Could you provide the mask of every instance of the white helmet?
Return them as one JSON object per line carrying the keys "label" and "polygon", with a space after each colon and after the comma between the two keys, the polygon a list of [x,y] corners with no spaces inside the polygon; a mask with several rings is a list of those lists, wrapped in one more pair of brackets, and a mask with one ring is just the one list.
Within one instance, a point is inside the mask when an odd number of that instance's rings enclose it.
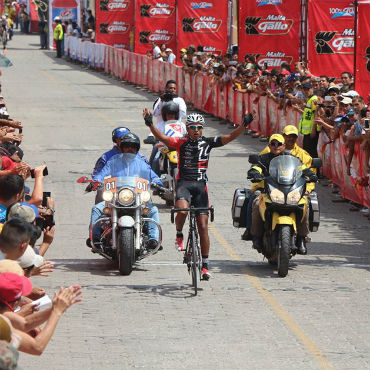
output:
{"label": "white helmet", "polygon": [[196,113],[192,113],[188,115],[186,119],[186,125],[195,124],[199,124],[204,125],[205,121],[203,116],[200,114]]}
{"label": "white helmet", "polygon": [[57,15],[54,19],[54,21],[59,21],[62,19],[58,16]]}

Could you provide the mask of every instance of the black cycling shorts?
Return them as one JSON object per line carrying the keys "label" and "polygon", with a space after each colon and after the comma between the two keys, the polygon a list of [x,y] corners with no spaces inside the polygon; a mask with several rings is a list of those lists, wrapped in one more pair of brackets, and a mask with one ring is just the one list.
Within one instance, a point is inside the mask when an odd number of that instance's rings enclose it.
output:
{"label": "black cycling shorts", "polygon": [[[179,180],[176,187],[176,200],[186,200],[189,204],[196,208],[209,208],[208,193],[207,186],[205,181],[193,181]],[[208,214],[208,211],[197,211],[198,214]]]}

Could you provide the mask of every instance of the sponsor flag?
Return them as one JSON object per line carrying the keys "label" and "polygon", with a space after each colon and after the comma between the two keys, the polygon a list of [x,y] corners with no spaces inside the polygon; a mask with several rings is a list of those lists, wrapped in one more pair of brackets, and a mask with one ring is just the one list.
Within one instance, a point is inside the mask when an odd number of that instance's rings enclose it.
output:
{"label": "sponsor flag", "polygon": [[239,11],[239,54],[242,59],[245,54],[250,54],[255,55],[258,63],[261,67],[266,63],[269,69],[280,67],[281,63],[286,62],[291,64],[299,59],[300,39],[300,20],[301,8],[300,1],[276,0],[249,0],[240,2]]}
{"label": "sponsor flag", "polygon": [[141,54],[145,54],[147,51],[152,49],[151,41],[155,41],[159,46],[165,44],[167,48],[171,48],[175,54],[176,50],[176,39],[175,35],[176,29],[176,0],[157,1],[155,0],[136,0],[135,11],[135,52]]}
{"label": "sponsor flag", "polygon": [[333,0],[327,1],[313,0],[309,0],[308,7],[308,65],[309,69],[314,75],[327,74],[331,77],[339,77],[343,71],[354,72],[354,8],[352,4],[352,0]]}
{"label": "sponsor flag", "polygon": [[56,24],[53,19],[58,16],[61,20],[63,22],[71,20],[77,22],[80,26],[80,2],[75,0],[54,0],[49,3],[49,24],[52,25],[49,29],[49,44],[50,48],[54,48],[54,43],[53,34]]}
{"label": "sponsor flag", "polygon": [[370,22],[369,24],[370,16],[370,0],[362,1],[360,0],[358,4],[357,25],[356,55],[356,71],[355,86],[357,91],[365,98],[370,94]]}
{"label": "sponsor flag", "polygon": [[218,54],[223,53],[227,50],[228,42],[227,19],[228,21],[228,2],[217,0],[201,1],[187,0],[178,1],[177,20],[177,50],[178,48],[177,58],[179,58],[179,50],[182,48],[187,48],[191,45],[198,46],[203,46],[203,51]]}
{"label": "sponsor flag", "polygon": [[133,51],[134,35],[133,31],[134,15],[134,0],[96,0],[96,42],[101,43],[119,48],[127,49]]}

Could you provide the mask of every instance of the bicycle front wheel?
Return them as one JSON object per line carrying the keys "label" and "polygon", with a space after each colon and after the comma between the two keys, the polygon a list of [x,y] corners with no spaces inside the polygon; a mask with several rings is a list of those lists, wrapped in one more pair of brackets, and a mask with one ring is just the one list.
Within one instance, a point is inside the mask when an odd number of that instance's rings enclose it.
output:
{"label": "bicycle front wheel", "polygon": [[199,264],[199,259],[197,243],[197,239],[194,231],[193,230],[192,235],[191,246],[192,250],[191,261],[191,266],[192,284],[194,288],[194,292],[196,296],[197,295],[198,285],[197,287],[198,282],[198,278]]}

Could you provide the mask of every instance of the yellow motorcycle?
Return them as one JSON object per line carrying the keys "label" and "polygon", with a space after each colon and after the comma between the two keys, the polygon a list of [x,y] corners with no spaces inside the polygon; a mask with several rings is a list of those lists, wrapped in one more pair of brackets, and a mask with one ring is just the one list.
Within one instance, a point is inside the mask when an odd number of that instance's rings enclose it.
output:
{"label": "yellow motorcycle", "polygon": [[[278,275],[284,278],[288,273],[289,261],[297,252],[296,242],[297,234],[297,224],[309,213],[309,227],[310,231],[317,231],[319,226],[319,220],[320,216],[318,200],[316,192],[312,192],[306,196],[306,184],[310,182],[303,176],[302,169],[302,162],[296,157],[289,155],[279,155],[271,160],[269,167],[269,176],[264,178],[264,187],[259,204],[259,212],[264,223],[264,228],[262,248],[262,253],[268,260],[270,264],[277,265]],[[248,158],[250,163],[264,166],[260,163],[258,155],[252,155]],[[313,158],[311,168],[316,168],[321,167],[321,159]]]}

